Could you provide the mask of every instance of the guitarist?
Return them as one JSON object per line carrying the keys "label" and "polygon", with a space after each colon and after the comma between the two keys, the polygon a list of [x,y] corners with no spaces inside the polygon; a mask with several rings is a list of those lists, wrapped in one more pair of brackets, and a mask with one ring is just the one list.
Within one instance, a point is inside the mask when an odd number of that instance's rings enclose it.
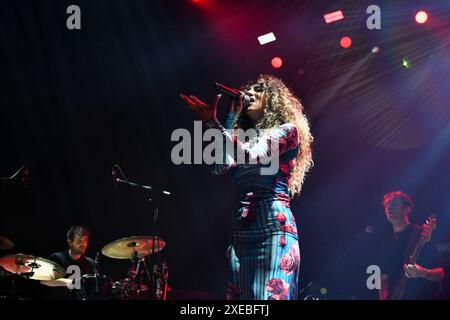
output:
{"label": "guitarist", "polygon": [[379,291],[379,299],[382,300],[390,299],[394,300],[401,299],[407,300],[414,299],[429,299],[433,297],[424,295],[427,287],[432,282],[436,282],[441,281],[444,277],[444,271],[442,267],[430,269],[424,267],[416,263],[412,264],[408,263],[409,258],[414,251],[418,246],[420,239],[424,243],[428,243],[431,238],[431,233],[436,222],[433,218],[427,220],[427,224],[420,226],[414,225],[410,223],[409,216],[413,208],[413,202],[410,196],[401,191],[387,193],[383,199],[383,204],[387,218],[392,227],[392,231],[388,237],[384,241],[382,249],[381,270],[382,274],[381,281],[381,287]]}

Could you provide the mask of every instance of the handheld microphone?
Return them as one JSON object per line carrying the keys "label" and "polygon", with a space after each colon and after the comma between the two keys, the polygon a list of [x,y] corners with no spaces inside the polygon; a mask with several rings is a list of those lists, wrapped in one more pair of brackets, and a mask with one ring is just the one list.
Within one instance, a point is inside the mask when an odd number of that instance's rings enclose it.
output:
{"label": "handheld microphone", "polygon": [[[240,97],[240,96],[239,92],[235,89],[230,88],[222,84],[216,82],[214,85],[216,89],[217,90],[222,93],[227,95],[231,98],[238,101]],[[243,106],[246,107],[250,104],[251,100],[251,99],[248,95],[244,94],[243,97]]]}

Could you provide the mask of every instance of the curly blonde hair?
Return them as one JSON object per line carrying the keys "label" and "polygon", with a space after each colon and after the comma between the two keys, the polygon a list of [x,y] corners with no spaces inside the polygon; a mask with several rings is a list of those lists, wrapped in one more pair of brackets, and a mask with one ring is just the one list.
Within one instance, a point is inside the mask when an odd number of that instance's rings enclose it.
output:
{"label": "curly blonde hair", "polygon": [[[306,174],[313,165],[311,144],[312,146],[313,138],[310,129],[308,119],[304,113],[304,109],[299,99],[293,95],[290,89],[278,78],[268,75],[260,75],[256,83],[263,86],[266,102],[266,106],[264,110],[264,115],[261,121],[254,125],[258,129],[274,129],[285,123],[291,123],[296,127],[298,134],[300,151],[295,163],[293,171],[288,183],[288,187],[291,197],[300,194]],[[245,130],[253,127],[252,121],[245,112],[241,112],[238,116],[234,129],[241,128]],[[256,82],[250,82],[240,88],[247,91],[251,85]]]}

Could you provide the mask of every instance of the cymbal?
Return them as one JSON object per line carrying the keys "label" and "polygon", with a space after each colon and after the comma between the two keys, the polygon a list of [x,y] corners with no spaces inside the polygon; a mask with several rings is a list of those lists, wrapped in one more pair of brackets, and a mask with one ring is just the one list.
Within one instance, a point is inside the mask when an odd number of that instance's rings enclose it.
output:
{"label": "cymbal", "polygon": [[73,283],[73,279],[67,278],[58,278],[60,279],[52,280],[46,280],[40,281],[41,284],[50,287],[67,287],[68,285]]}
{"label": "cymbal", "polygon": [[166,244],[164,240],[155,236],[131,236],[114,241],[106,245],[102,248],[102,252],[105,256],[116,259],[130,259],[134,251],[136,251],[137,257],[143,257],[147,256],[152,253],[153,245],[153,238],[155,239],[154,243],[155,245],[154,250],[154,254],[164,249]]}
{"label": "cymbal", "polygon": [[12,273],[17,274],[28,279],[39,280],[53,280],[64,277],[66,273],[65,269],[56,263],[54,262],[40,257],[29,255],[18,253],[20,254],[13,254],[5,256],[0,259],[0,264],[3,268]]}
{"label": "cymbal", "polygon": [[0,250],[6,250],[10,249],[14,247],[14,243],[9,239],[5,237],[1,236],[0,237]]}

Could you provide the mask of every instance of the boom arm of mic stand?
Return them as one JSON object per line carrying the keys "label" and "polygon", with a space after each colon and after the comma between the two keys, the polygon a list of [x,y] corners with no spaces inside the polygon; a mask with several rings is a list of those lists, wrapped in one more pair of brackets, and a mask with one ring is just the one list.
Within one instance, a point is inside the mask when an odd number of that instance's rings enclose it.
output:
{"label": "boom arm of mic stand", "polygon": [[144,189],[149,190],[153,192],[158,192],[163,194],[167,196],[171,195],[171,192],[170,192],[166,190],[160,190],[151,186],[144,185],[128,181],[123,180],[119,178],[116,178],[115,181],[117,182],[126,184],[130,186]]}

